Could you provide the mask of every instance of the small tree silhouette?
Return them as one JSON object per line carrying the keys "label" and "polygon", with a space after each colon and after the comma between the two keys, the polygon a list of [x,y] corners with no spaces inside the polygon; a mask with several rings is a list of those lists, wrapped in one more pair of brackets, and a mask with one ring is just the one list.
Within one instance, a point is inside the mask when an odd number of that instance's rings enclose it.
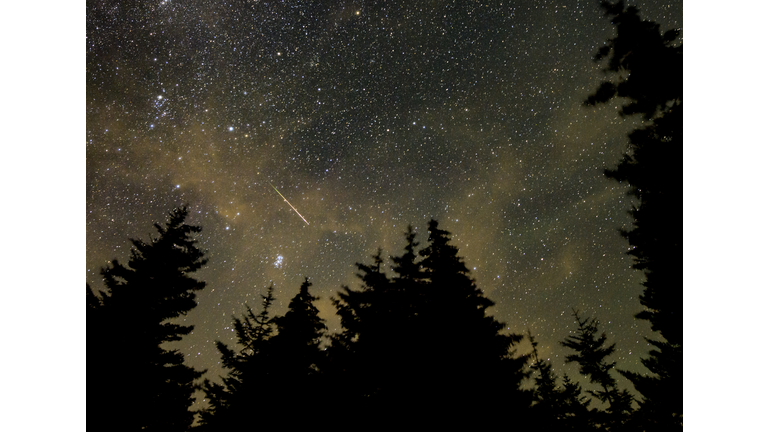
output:
{"label": "small tree silhouette", "polygon": [[624,389],[618,389],[616,381],[609,371],[615,367],[615,362],[609,362],[605,359],[615,352],[615,344],[606,345],[607,337],[605,333],[598,335],[598,320],[589,318],[581,319],[575,309],[573,313],[578,326],[576,334],[568,337],[560,343],[565,347],[573,349],[577,353],[566,356],[566,363],[574,362],[578,364],[580,373],[587,376],[592,383],[599,385],[601,389],[596,391],[588,390],[589,393],[602,402],[608,404],[608,409],[604,413],[596,413],[594,423],[608,430],[618,430],[627,422],[632,411],[633,397]]}
{"label": "small tree silhouette", "polygon": [[590,423],[591,415],[588,408],[590,403],[589,398],[583,395],[580,385],[571,381],[568,376],[564,375],[562,388],[557,385],[557,376],[552,370],[552,365],[538,356],[538,345],[529,329],[528,338],[532,346],[532,368],[538,373],[534,373],[534,404],[532,408],[532,415],[536,420],[536,426],[542,430],[586,431],[595,429]]}

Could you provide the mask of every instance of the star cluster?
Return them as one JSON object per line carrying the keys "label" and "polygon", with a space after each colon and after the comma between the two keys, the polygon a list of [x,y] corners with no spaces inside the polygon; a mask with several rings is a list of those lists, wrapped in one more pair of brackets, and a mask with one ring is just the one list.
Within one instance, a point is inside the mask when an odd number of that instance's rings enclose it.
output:
{"label": "star cluster", "polygon": [[[426,242],[426,222],[433,217],[448,229],[478,284],[496,304],[491,313],[516,333],[531,329],[557,370],[563,367],[564,349],[557,344],[573,330],[572,307],[597,318],[617,348],[618,367],[641,371],[639,360],[648,350],[649,325],[632,317],[640,310],[641,274],[632,268],[627,243],[618,230],[630,228],[628,186],[604,178],[603,169],[616,166],[627,146],[626,135],[639,119],[617,117],[617,104],[588,109],[581,104],[602,80],[601,66],[590,58],[614,30],[594,1],[499,1],[493,2],[411,1],[123,1],[107,0],[87,3],[87,283],[102,289],[100,270],[112,258],[128,261],[131,237],[149,239],[153,227],[172,207],[189,204],[192,223],[203,226],[199,244],[208,251],[209,263],[197,276],[209,285],[198,295],[199,305],[183,319],[196,330],[177,345],[193,367],[208,368],[211,379],[220,373],[214,340],[233,342],[232,316],[244,313],[246,303],[256,308],[270,283],[276,286],[276,313],[283,313],[306,275],[331,330],[339,328],[330,299],[342,285],[357,286],[354,263],[367,262],[379,246],[389,255],[401,254],[407,225],[413,225],[423,246]],[[669,28],[682,28],[682,1],[637,1],[643,16]],[[308,226],[274,191],[271,184],[308,220]]]}

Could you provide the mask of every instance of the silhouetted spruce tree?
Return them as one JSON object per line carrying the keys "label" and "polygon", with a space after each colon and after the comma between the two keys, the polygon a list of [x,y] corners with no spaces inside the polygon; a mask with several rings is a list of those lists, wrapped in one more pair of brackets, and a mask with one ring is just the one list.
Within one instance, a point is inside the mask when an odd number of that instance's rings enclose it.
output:
{"label": "silhouetted spruce tree", "polygon": [[319,345],[326,328],[313,301],[318,299],[309,293],[310,282],[306,278],[297,295],[292,298],[287,314],[269,319],[268,310],[274,298],[271,285],[264,299],[264,307],[260,315],[255,317],[250,307],[242,319],[234,319],[234,326],[240,348],[238,353],[221,342],[216,342],[225,366],[229,371],[222,385],[207,381],[203,389],[211,400],[210,408],[201,415],[202,430],[225,430],[251,426],[255,421],[254,415],[258,412],[258,426],[265,427],[305,428],[317,419],[309,414],[325,405],[321,391],[320,371],[325,357]]}
{"label": "silhouetted spruce tree", "polygon": [[523,335],[501,333],[505,325],[485,312],[495,303],[486,297],[470,276],[469,270],[458,253],[458,248],[450,243],[450,232],[439,228],[437,221],[431,219],[428,225],[429,235],[427,247],[419,253],[424,258],[420,263],[430,282],[426,288],[429,305],[424,314],[424,319],[434,336],[427,343],[438,352],[450,346],[451,350],[446,352],[450,359],[439,364],[436,369],[436,376],[449,376],[450,380],[441,380],[441,393],[446,400],[461,400],[463,394],[476,394],[471,400],[465,397],[465,406],[480,409],[486,407],[510,414],[521,412],[531,404],[531,394],[520,387],[527,374],[527,355],[514,356],[514,346],[522,340]]}
{"label": "silhouetted spruce tree", "polygon": [[192,236],[201,231],[201,227],[185,224],[188,211],[185,207],[172,210],[166,225],[155,224],[159,236],[148,243],[134,239],[128,264],[124,265],[115,260],[102,270],[106,288],[98,298],[88,290],[88,399],[88,426],[96,430],[132,431],[137,430],[177,431],[189,429],[194,415],[189,409],[193,401],[194,381],[204,373],[184,365],[182,352],[161,347],[164,342],[177,341],[192,331],[193,327],[176,324],[173,319],[185,314],[196,306],[195,292],[204,288],[205,283],[192,278],[191,274],[202,267],[207,261]]}
{"label": "silhouetted spruce tree", "polygon": [[623,233],[632,247],[629,253],[635,258],[635,268],[645,271],[646,279],[640,301],[645,309],[636,316],[649,321],[653,329],[662,336],[664,340],[648,340],[655,348],[642,362],[653,374],[647,375],[621,371],[643,396],[637,418],[649,429],[680,429],[682,425],[682,354],[683,350],[682,313],[682,221],[674,216],[681,215],[682,191],[683,96],[682,77],[683,46],[677,29],[661,33],[658,23],[641,19],[637,7],[627,7],[621,1],[615,4],[603,2],[602,6],[616,28],[616,36],[597,52],[595,59],[598,63],[607,59],[606,72],[612,79],[601,84],[600,88],[585,102],[590,105],[605,103],[616,97],[624,97],[628,102],[620,110],[621,115],[642,114],[645,123],[629,134],[630,149],[616,169],[606,171],[606,176],[631,185],[630,193],[639,199],[639,205],[630,211],[634,219],[633,229]]}
{"label": "silhouetted spruce tree", "polygon": [[590,431],[595,430],[595,426],[591,422],[590,401],[588,397],[584,395],[581,386],[578,382],[571,380],[567,374],[563,374],[563,382],[559,400],[562,404],[561,412],[563,416],[562,421],[564,430],[581,431]]}
{"label": "silhouetted spruce tree", "polygon": [[619,111],[620,116],[641,114],[646,121],[662,116],[676,106],[682,103],[682,43],[677,40],[680,33],[677,29],[669,30],[662,34],[658,23],[640,19],[639,10],[634,6],[626,7],[623,0],[614,3],[602,1],[601,6],[616,29],[616,36],[610,39],[599,49],[594,58],[595,62],[602,62],[607,59],[607,64],[604,70],[607,79],[603,82],[595,93],[589,96],[585,103],[589,106],[608,102],[615,97],[626,98],[626,103]]}
{"label": "silhouetted spruce tree", "polygon": [[267,343],[273,335],[275,330],[274,319],[269,317],[271,305],[274,301],[274,286],[270,285],[267,290],[267,295],[262,295],[262,310],[257,316],[246,303],[246,313],[240,318],[233,316],[233,326],[237,340],[237,350],[230,348],[223,342],[216,340],[216,345],[221,355],[223,368],[227,371],[227,375],[222,378],[223,384],[219,384],[206,379],[202,387],[209,405],[201,411],[199,430],[206,431],[233,430],[252,421],[252,412],[256,407],[263,408],[263,403],[271,397],[262,377],[269,366],[267,359]]}
{"label": "silhouetted spruce tree", "polygon": [[363,285],[359,291],[344,287],[334,301],[341,319],[342,333],[334,336],[330,351],[335,376],[346,383],[348,405],[365,414],[360,417],[392,423],[415,419],[437,426],[434,422],[473,422],[476,426],[490,423],[523,412],[531,403],[531,395],[520,387],[526,374],[524,356],[515,356],[513,348],[522,336],[502,334],[503,325],[485,312],[493,304],[476,286],[455,247],[449,244],[450,234],[438,228],[436,221],[430,221],[430,245],[416,255],[415,235],[411,227],[406,234],[405,254],[392,258],[394,277],[390,278],[384,271],[381,251],[375,256],[373,265],[357,264]]}
{"label": "silhouetted spruce tree", "polygon": [[317,423],[322,410],[326,405],[325,394],[321,374],[325,364],[325,355],[319,346],[327,328],[313,303],[320,298],[309,294],[309,287],[312,285],[306,277],[298,293],[291,299],[286,315],[275,318],[278,333],[269,342],[272,377],[272,411],[277,425],[290,429],[303,429]]}
{"label": "silhouetted spruce tree", "polygon": [[[614,80],[603,82],[597,92],[589,97],[585,103],[592,105],[608,102],[615,97],[627,98],[628,102],[620,110],[621,115],[641,114],[647,122],[630,134],[630,148],[616,170],[605,170],[608,176],[619,181],[627,181],[631,187],[630,193],[640,198],[640,204],[632,213],[635,219],[635,228],[625,234],[634,248],[629,252],[635,259],[635,267],[646,271],[649,276],[642,302],[648,309],[639,316],[650,321],[655,331],[659,331],[670,343],[682,343],[682,223],[670,223],[670,211],[680,206],[682,195],[682,43],[677,41],[679,30],[670,30],[662,35],[656,22],[641,20],[638,9],[632,6],[625,8],[623,2],[612,4],[604,2],[603,7],[617,29],[617,36],[609,40],[594,58],[599,62],[609,59],[605,70]],[[660,272],[664,276],[657,281],[651,277]]]}
{"label": "silhouetted spruce tree", "polygon": [[399,335],[398,330],[404,327],[403,323],[398,323],[392,317],[398,313],[392,307],[397,304],[389,299],[391,283],[383,267],[382,249],[373,256],[373,265],[355,263],[359,273],[355,273],[362,283],[361,289],[357,290],[344,286],[332,301],[340,318],[342,332],[331,335],[331,345],[328,349],[329,359],[328,377],[335,383],[331,388],[331,397],[338,400],[351,424],[375,419],[384,398],[382,394],[388,386],[393,384],[390,380],[398,376],[396,371],[400,369],[400,361],[394,360],[403,353],[394,348]]}
{"label": "silhouetted spruce tree", "polygon": [[528,335],[529,340],[532,345],[532,355],[534,374],[534,404],[532,408],[532,416],[535,420],[536,428],[541,430],[576,431],[592,431],[597,429],[590,423],[589,398],[583,395],[580,385],[571,381],[565,374],[562,387],[557,385],[557,377],[552,370],[551,364],[538,356],[537,343],[529,330]]}
{"label": "silhouetted spruce tree", "polygon": [[574,310],[574,317],[578,325],[577,333],[566,338],[561,344],[577,352],[566,356],[566,363],[574,362],[578,364],[580,373],[587,376],[592,383],[599,385],[602,389],[595,391],[589,390],[588,392],[602,402],[608,405],[604,412],[594,412],[591,421],[603,430],[612,431],[624,430],[626,425],[633,410],[632,405],[633,399],[626,389],[618,389],[616,380],[609,372],[615,367],[615,362],[609,362],[605,359],[615,352],[615,344],[606,345],[607,337],[605,333],[598,335],[598,320],[588,318],[580,319],[578,312]]}

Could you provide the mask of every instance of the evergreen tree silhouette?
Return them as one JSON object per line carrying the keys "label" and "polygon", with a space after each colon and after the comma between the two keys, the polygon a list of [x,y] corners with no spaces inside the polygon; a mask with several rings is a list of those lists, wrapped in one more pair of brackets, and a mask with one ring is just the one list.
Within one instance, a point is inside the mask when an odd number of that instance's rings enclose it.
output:
{"label": "evergreen tree silhouette", "polygon": [[589,412],[590,399],[582,394],[581,385],[570,380],[568,376],[564,375],[562,388],[557,385],[557,376],[552,370],[552,364],[538,357],[538,345],[529,329],[528,337],[532,347],[532,367],[536,372],[534,376],[534,404],[532,408],[532,415],[536,420],[536,427],[542,430],[589,431],[597,430],[590,422],[591,416]]}
{"label": "evergreen tree silhouette", "polygon": [[669,30],[662,34],[658,23],[640,19],[639,10],[634,6],[626,7],[623,0],[613,4],[607,1],[602,1],[601,6],[616,29],[616,36],[608,40],[598,51],[594,58],[596,62],[608,61],[604,70],[608,79],[602,82],[596,92],[588,97],[584,104],[594,105],[608,102],[616,97],[625,98],[626,104],[621,107],[619,114],[623,116],[637,114],[641,114],[646,121],[656,118],[682,103],[682,58],[683,52],[682,43],[678,41],[680,30]]}
{"label": "evergreen tree silhouette", "polygon": [[682,392],[683,354],[681,344],[671,344],[667,342],[646,339],[655,349],[650,350],[648,358],[642,358],[641,362],[653,375],[642,374],[624,370],[618,371],[631,381],[638,392],[644,397],[635,416],[638,427],[644,430],[657,430],[661,431],[674,430],[681,430],[683,426],[683,396]]}
{"label": "evergreen tree silhouette", "polygon": [[430,222],[429,246],[417,254],[415,236],[411,226],[406,234],[405,254],[391,258],[394,277],[390,278],[385,272],[381,250],[376,254],[372,265],[357,264],[362,287],[357,291],[345,286],[334,300],[344,331],[334,336],[330,352],[333,375],[345,392],[341,397],[348,411],[362,413],[357,419],[372,419],[389,424],[417,419],[426,427],[438,427],[438,420],[447,425],[471,421],[477,426],[490,423],[504,416],[524,412],[531,403],[531,394],[520,387],[526,375],[526,356],[515,356],[513,347],[523,336],[502,334],[503,324],[486,314],[486,309],[494,304],[476,286],[455,247],[450,244],[450,233],[439,228],[435,220]]}
{"label": "evergreen tree silhouette", "polygon": [[606,345],[607,337],[605,333],[598,335],[598,320],[589,318],[581,319],[575,309],[573,313],[578,326],[576,334],[568,337],[560,343],[565,347],[573,349],[577,353],[566,356],[566,363],[574,362],[578,364],[580,373],[587,376],[592,383],[599,385],[601,389],[596,391],[588,390],[589,393],[602,402],[609,405],[605,412],[595,412],[592,421],[602,429],[610,431],[622,430],[629,420],[629,416],[632,412],[632,405],[633,399],[626,389],[618,389],[616,380],[609,372],[615,367],[615,362],[609,362],[605,359],[615,352],[615,344]]}
{"label": "evergreen tree silhouette", "polygon": [[[450,350],[449,361],[443,361],[436,367],[436,376],[450,376],[451,380],[442,380],[441,394],[448,400],[463,400],[465,407],[478,410],[491,409],[510,414],[521,412],[531,404],[531,393],[522,389],[521,384],[527,374],[527,357],[514,355],[513,347],[523,339],[521,334],[502,334],[503,324],[485,312],[494,304],[477,286],[463,260],[458,254],[458,248],[450,243],[450,232],[439,228],[438,222],[433,219],[428,222],[429,235],[427,247],[419,253],[423,258],[420,264],[430,281],[426,289],[429,305],[424,315],[424,319],[432,336],[428,342],[432,350],[439,352],[448,346],[456,347]],[[464,395],[474,395],[471,401]],[[448,406],[454,405],[447,401]]]}
{"label": "evergreen tree silhouette", "polygon": [[683,48],[678,29],[661,33],[658,23],[641,20],[637,7],[628,7],[621,1],[615,4],[603,2],[602,6],[618,32],[595,56],[597,62],[607,61],[606,72],[612,79],[604,82],[584,103],[591,105],[608,102],[615,97],[624,97],[629,102],[620,109],[620,115],[642,114],[645,123],[629,134],[629,150],[616,169],[605,171],[608,177],[631,185],[630,193],[639,199],[639,205],[630,210],[634,220],[633,229],[622,233],[633,247],[629,252],[634,258],[634,267],[643,271],[646,277],[640,301],[645,309],[636,316],[649,321],[653,330],[663,336],[662,340],[647,339],[655,348],[642,362],[653,373],[649,376],[620,370],[643,396],[637,418],[649,429],[680,429],[682,425],[682,354],[683,350],[682,301],[682,222],[674,217],[682,202],[682,144],[683,140],[682,67]]}
{"label": "evergreen tree silhouette", "polygon": [[182,353],[177,350],[167,350],[160,345],[166,342],[177,341],[192,331],[194,327],[177,324],[171,320],[185,314],[196,306],[195,292],[204,288],[205,283],[189,276],[208,262],[192,237],[201,231],[200,227],[186,224],[187,208],[183,207],[172,210],[166,225],[154,224],[160,236],[148,242],[132,239],[131,257],[125,266],[114,259],[102,272],[106,287],[97,298],[87,286],[88,320],[88,405],[87,409],[89,426],[98,430],[138,430],[179,431],[189,429],[194,415],[189,409],[193,401],[194,381],[204,373],[184,365]]}
{"label": "evergreen tree silhouette", "polygon": [[258,423],[262,427],[284,427],[290,429],[300,429],[308,426],[317,419],[306,414],[326,404],[322,401],[320,369],[324,362],[324,355],[319,346],[326,327],[313,303],[317,298],[309,293],[310,282],[306,278],[297,295],[291,299],[287,314],[269,319],[269,309],[274,299],[272,285],[264,299],[263,311],[256,317],[249,307],[243,319],[234,319],[234,325],[240,351],[236,352],[221,342],[216,342],[224,364],[229,371],[222,385],[206,381],[204,389],[211,401],[210,408],[201,414],[201,430],[223,430],[248,427],[254,423],[254,412],[261,412]]}
{"label": "evergreen tree silhouette", "polygon": [[356,263],[359,273],[355,273],[362,283],[361,289],[357,290],[344,286],[332,301],[336,308],[343,331],[330,336],[332,343],[328,350],[329,358],[328,376],[335,384],[332,388],[332,395],[344,408],[351,424],[356,424],[374,419],[382,412],[381,406],[386,398],[383,394],[388,387],[398,387],[392,380],[403,376],[397,372],[402,369],[402,351],[395,348],[405,324],[393,318],[398,315],[397,302],[391,300],[390,282],[383,267],[382,249],[378,249],[371,265]]}
{"label": "evergreen tree silhouette", "polygon": [[273,383],[272,400],[273,412],[280,426],[290,429],[303,429],[317,423],[317,417],[308,415],[313,412],[318,413],[325,405],[321,374],[325,364],[325,355],[319,346],[327,328],[313,303],[320,298],[309,294],[309,287],[312,285],[306,277],[298,292],[290,301],[288,310],[285,315],[275,318],[278,334],[269,341],[271,358]]}
{"label": "evergreen tree silhouette", "polygon": [[562,388],[559,392],[559,397],[561,418],[561,422],[564,430],[579,431],[591,431],[596,429],[591,420],[592,416],[589,407],[590,401],[588,397],[583,395],[583,391],[579,383],[570,379],[568,375],[564,373]]}
{"label": "evergreen tree silhouette", "polygon": [[274,286],[270,285],[267,290],[267,295],[262,295],[262,310],[257,316],[246,303],[246,311],[242,318],[233,317],[233,326],[237,340],[238,350],[230,348],[224,343],[216,340],[216,345],[221,355],[223,366],[228,373],[222,379],[223,385],[206,379],[202,387],[209,404],[208,408],[201,411],[199,430],[206,431],[232,430],[248,424],[252,421],[252,412],[256,407],[263,408],[264,404],[271,396],[263,378],[268,373],[269,363],[267,359],[268,351],[267,343],[273,335],[275,330],[274,319],[269,316],[274,297]]}

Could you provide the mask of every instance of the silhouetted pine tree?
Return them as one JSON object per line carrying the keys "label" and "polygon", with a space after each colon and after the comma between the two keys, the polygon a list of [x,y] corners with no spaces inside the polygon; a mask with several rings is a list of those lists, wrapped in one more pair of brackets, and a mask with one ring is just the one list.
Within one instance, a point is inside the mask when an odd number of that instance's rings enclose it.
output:
{"label": "silhouetted pine tree", "polygon": [[177,341],[192,331],[193,327],[176,324],[171,320],[185,314],[196,306],[195,292],[204,288],[205,283],[192,278],[191,274],[205,265],[204,252],[198,249],[192,235],[201,231],[200,227],[185,224],[188,213],[186,207],[173,210],[166,225],[154,224],[160,236],[148,242],[132,239],[131,259],[124,265],[115,260],[102,270],[106,288],[98,298],[88,290],[88,375],[88,426],[98,430],[131,431],[138,430],[179,431],[189,429],[194,415],[189,410],[193,400],[194,382],[203,373],[185,365],[180,351],[164,349],[161,345],[166,342]]}
{"label": "silhouetted pine tree", "polygon": [[560,401],[562,405],[560,412],[563,413],[562,422],[564,430],[580,431],[590,431],[595,430],[595,426],[591,423],[590,402],[589,398],[583,394],[583,391],[579,383],[571,380],[567,374],[564,374],[562,388],[560,391]]}
{"label": "silhouetted pine tree", "polygon": [[331,345],[328,349],[329,359],[328,377],[334,382],[330,396],[339,401],[351,424],[372,420],[380,412],[387,389],[398,386],[392,380],[401,377],[403,351],[395,348],[406,324],[395,318],[403,305],[392,300],[391,283],[383,267],[382,249],[373,256],[373,265],[355,263],[359,272],[355,275],[363,282],[359,291],[345,286],[332,301],[340,318],[342,332],[331,335]]}
{"label": "silhouetted pine tree", "polygon": [[631,381],[636,389],[644,397],[635,416],[635,422],[641,430],[654,431],[682,430],[683,425],[683,397],[682,388],[683,358],[682,345],[672,344],[666,342],[646,339],[655,349],[650,350],[648,358],[642,358],[641,363],[654,375],[641,374],[624,370],[618,371]]}
{"label": "silhouetted pine tree", "polygon": [[266,359],[267,343],[274,333],[274,320],[269,317],[271,305],[274,301],[274,286],[269,285],[266,296],[262,295],[262,310],[257,316],[246,303],[246,313],[240,318],[233,316],[233,326],[237,340],[237,350],[230,348],[223,342],[216,340],[216,345],[221,355],[223,368],[229,372],[222,378],[223,384],[219,384],[206,379],[202,387],[209,405],[200,412],[200,431],[216,431],[233,429],[252,421],[251,411],[270,396],[261,378],[269,366]]}
{"label": "silhouetted pine tree", "polygon": [[534,404],[532,408],[532,416],[535,420],[535,424],[538,429],[545,431],[553,430],[564,431],[590,431],[597,430],[590,423],[591,416],[588,407],[590,403],[588,397],[584,396],[579,384],[572,382],[565,374],[562,387],[557,386],[557,377],[552,370],[551,364],[538,356],[537,344],[529,330],[528,336],[532,346],[532,367],[538,374],[534,373]]}
{"label": "silhouetted pine tree", "polygon": [[591,382],[600,386],[600,390],[588,392],[602,402],[609,405],[604,412],[593,412],[592,422],[602,430],[613,431],[623,430],[632,412],[633,397],[624,389],[618,389],[615,378],[610,374],[610,370],[614,368],[616,362],[609,362],[605,359],[615,352],[615,344],[606,345],[607,337],[604,332],[598,336],[598,320],[588,318],[580,319],[577,311],[574,310],[574,317],[578,325],[577,333],[566,338],[561,344],[577,352],[566,356],[566,363],[574,362],[578,364],[580,373],[589,377]]}
{"label": "silhouetted pine tree", "polygon": [[334,376],[344,383],[346,406],[352,411],[366,413],[359,417],[393,423],[416,418],[433,424],[439,419],[447,424],[472,421],[476,426],[491,423],[505,416],[521,413],[530,405],[532,395],[519,387],[526,374],[524,356],[515,356],[512,349],[522,336],[502,334],[503,324],[486,315],[486,309],[493,304],[476,286],[455,247],[449,244],[449,232],[437,228],[437,222],[430,221],[429,246],[416,255],[415,235],[411,227],[406,234],[405,254],[392,258],[395,277],[389,278],[384,271],[381,251],[375,256],[373,265],[357,264],[363,285],[359,291],[344,287],[334,301],[341,319],[343,332],[334,336],[330,351]]}
{"label": "silhouetted pine tree", "polygon": [[[427,343],[437,353],[450,346],[447,359],[435,366],[435,376],[451,378],[435,384],[450,407],[450,400],[463,400],[464,407],[481,410],[485,407],[512,415],[520,413],[531,404],[531,395],[520,386],[527,375],[527,356],[515,356],[513,348],[524,337],[519,334],[505,334],[501,332],[505,325],[485,312],[494,304],[477,286],[463,260],[458,254],[458,248],[450,243],[450,232],[440,229],[437,221],[431,219],[428,225],[429,235],[427,247],[419,253],[423,258],[420,264],[430,282],[426,289],[429,307],[424,311],[424,319],[432,336]],[[461,395],[476,395],[470,398]]]}
{"label": "silhouetted pine tree", "polygon": [[[325,327],[313,302],[318,299],[309,293],[310,282],[306,279],[296,296],[291,300],[287,314],[269,319],[269,309],[274,299],[272,285],[264,297],[263,310],[257,317],[249,307],[242,319],[234,318],[234,326],[240,351],[235,351],[219,341],[217,347],[222,355],[222,361],[229,374],[223,378],[223,385],[205,381],[204,390],[211,401],[209,408],[201,413],[201,430],[226,430],[253,426],[258,411],[258,424],[262,427],[283,427],[294,429],[309,426],[316,418],[307,415],[324,404],[321,398],[320,368],[323,362],[324,355],[319,346]],[[303,411],[301,415],[296,414],[297,410]]]}
{"label": "silhouetted pine tree", "polygon": [[621,182],[627,181],[631,187],[630,193],[641,201],[631,212],[634,219],[634,229],[623,233],[633,248],[629,253],[635,258],[635,267],[646,274],[645,289],[639,300],[645,309],[636,316],[647,321],[665,340],[648,340],[655,348],[642,362],[652,372],[651,376],[621,371],[643,396],[637,418],[649,429],[670,428],[679,430],[682,426],[682,354],[683,350],[682,313],[682,220],[676,219],[674,209],[680,209],[682,201],[682,181],[683,106],[682,67],[683,49],[678,30],[669,30],[662,34],[658,23],[642,20],[636,7],[626,7],[622,1],[615,4],[603,2],[602,6],[616,28],[617,35],[598,51],[595,60],[599,62],[607,59],[606,71],[612,79],[601,84],[600,88],[585,102],[590,105],[608,102],[615,97],[623,97],[629,102],[620,109],[620,115],[641,114],[646,122],[629,135],[630,149],[615,170],[606,170],[607,176]]}
{"label": "silhouetted pine tree", "polygon": [[679,30],[671,30],[661,35],[658,23],[640,20],[638,9],[632,6],[625,8],[622,1],[614,5],[606,2],[603,6],[617,30],[617,36],[608,41],[595,57],[596,62],[608,58],[607,70],[618,82],[606,81],[595,94],[589,97],[586,103],[592,105],[608,102],[614,97],[627,98],[628,103],[619,110],[621,115],[641,114],[647,121],[629,135],[631,146],[616,170],[605,170],[608,176],[619,181],[627,181],[631,187],[630,193],[640,198],[640,205],[632,211],[636,227],[625,234],[634,248],[629,252],[635,259],[635,267],[646,272],[648,279],[641,303],[648,309],[638,316],[650,321],[654,329],[671,343],[682,344],[682,223],[670,223],[670,210],[681,206],[682,198],[682,43],[678,43]]}
{"label": "silhouetted pine tree", "polygon": [[321,340],[325,333],[327,327],[319,316],[319,312],[312,302],[319,299],[308,292],[311,285],[307,277],[298,292],[291,300],[286,315],[274,318],[278,332],[269,342],[272,382],[271,403],[275,424],[288,429],[303,429],[317,423],[321,408],[326,406],[325,396],[321,374],[325,364],[325,353],[320,349]]}
{"label": "silhouetted pine tree", "polygon": [[676,41],[680,33],[677,29],[669,30],[662,34],[658,23],[640,19],[639,10],[634,6],[626,7],[623,0],[614,3],[602,1],[601,6],[616,29],[616,36],[610,39],[599,49],[594,58],[597,63],[607,59],[605,71],[608,79],[603,82],[595,93],[589,96],[585,103],[591,105],[605,103],[616,97],[626,98],[626,104],[618,111],[622,115],[641,114],[647,120],[657,118],[682,103],[682,57],[683,53],[682,42]]}

